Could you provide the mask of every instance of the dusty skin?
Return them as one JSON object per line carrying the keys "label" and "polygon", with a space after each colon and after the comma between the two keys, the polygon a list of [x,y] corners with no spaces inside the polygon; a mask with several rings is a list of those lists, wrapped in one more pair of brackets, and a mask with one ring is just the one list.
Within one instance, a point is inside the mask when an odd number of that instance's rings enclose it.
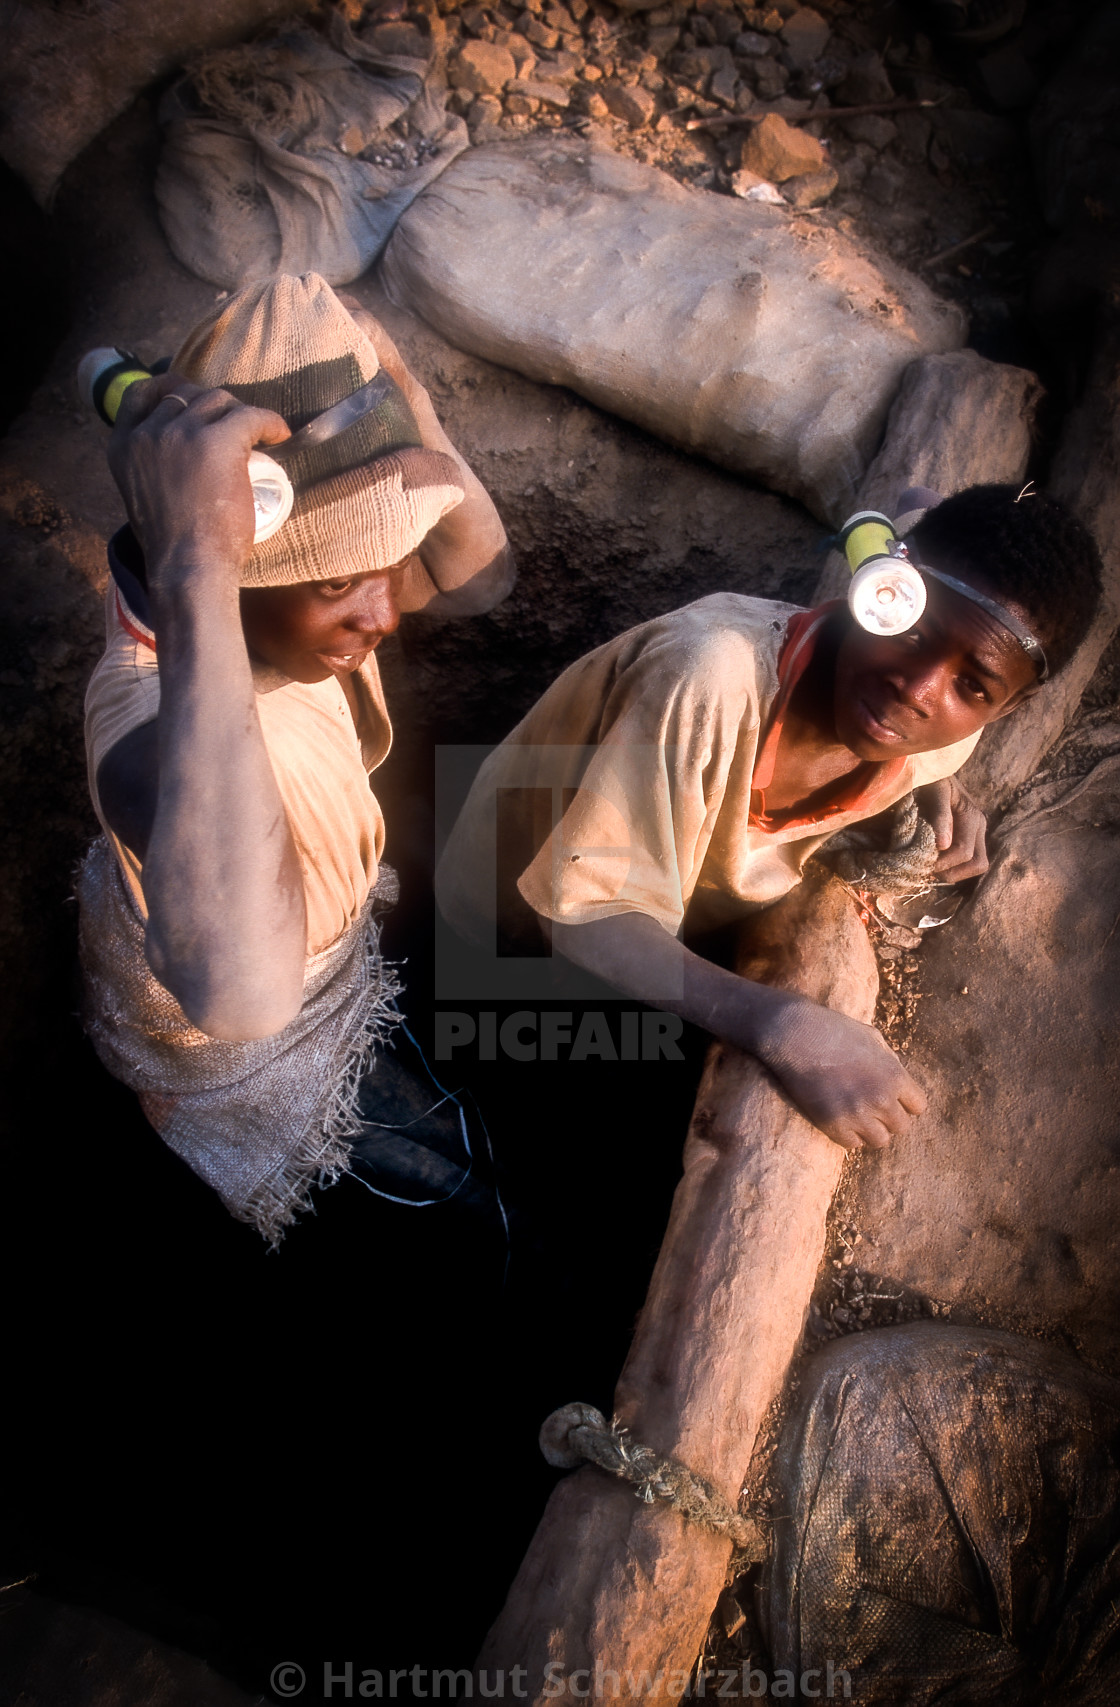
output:
{"label": "dusty skin", "polygon": [[[312,682],[350,675],[399,623],[402,581],[409,562],[360,570],[347,579],[277,588],[238,590],[239,571],[252,544],[252,502],[244,461],[251,447],[283,441],[289,431],[281,416],[240,406],[226,391],[203,391],[172,373],[129,391],[111,449],[111,467],[146,559],[155,624],[161,636],[161,711],[157,726],[146,725],[116,747],[101,767],[106,805],[115,829],[143,856],[149,962],[195,1024],[214,1037],[237,1040],[273,1035],[299,1008],[306,954],[306,917],[297,854],[261,736],[253,699],[267,679]],[[427,590],[418,594],[412,577],[410,607],[436,615],[465,615],[504,595],[514,578],[505,532],[484,489],[442,432],[428,398],[372,315],[350,304],[385,366],[409,396],[425,443],[455,457],[467,495],[427,536],[418,553]]]}
{"label": "dusty skin", "polygon": [[[1035,669],[1006,631],[968,600],[946,589],[914,629],[891,640],[873,637],[840,617],[835,637],[797,685],[784,724],[777,768],[766,799],[771,810],[810,812],[827,801],[830,788],[862,763],[944,747],[1013,712],[1033,691]],[[877,1030],[798,996],[751,981],[708,963],[639,912],[585,924],[551,926],[553,942],[566,956],[639,1000],[667,987],[682,991],[671,1010],[755,1055],[772,1071],[803,1115],[844,1149],[883,1148],[926,1109],[926,1097]],[[983,814],[959,784],[952,780],[930,785],[924,796],[941,847],[938,870],[958,882],[987,869]]]}
{"label": "dusty skin", "polygon": [[252,543],[253,510],[245,463],[252,446],[282,441],[289,431],[278,414],[239,407],[227,392],[199,390],[168,374],[125,402],[111,454],[113,472],[146,557],[155,626],[161,637],[161,703],[158,750],[158,798],[144,865],[148,957],[153,970],[200,1028],[216,1038],[245,1039],[270,1035],[289,1022],[299,1007],[306,946],[306,915],[298,859],[256,715],[252,669],[240,623],[238,575]]}
{"label": "dusty skin", "polygon": [[[223,1037],[265,1036],[281,1028],[298,1008],[306,946],[306,928],[295,853],[253,712],[253,667],[311,682],[349,673],[399,622],[393,571],[366,572],[344,581],[240,595],[241,624],[234,620],[236,573],[251,544],[251,507],[240,458],[255,443],[278,443],[288,432],[280,417],[239,408],[225,392],[204,392],[170,375],[134,392],[114,441],[113,470],[149,561],[154,609],[166,640],[164,705],[156,758],[160,784],[146,844],[150,955],[155,969],[204,1031]],[[863,760],[948,744],[1012,709],[1030,688],[1027,666],[1013,655],[1003,662],[999,629],[950,593],[913,636],[888,645],[851,632],[803,682],[794,698],[771,798],[778,809],[809,807]],[[844,1148],[883,1147],[925,1109],[924,1095],[874,1029],[712,967],[646,921],[635,918],[561,929],[558,947],[632,996],[642,996],[651,966],[669,956],[683,982],[678,1013],[754,1053],[773,1071],[804,1115]],[[983,855],[980,816],[958,787],[939,791],[941,836],[962,877]],[[121,826],[139,839],[135,809],[122,811]],[[383,358],[405,371],[394,348],[383,338]],[[502,574],[500,543],[489,572]],[[243,732],[231,747],[226,729]],[[134,742],[127,759],[143,759]],[[976,668],[985,646],[992,659]]]}

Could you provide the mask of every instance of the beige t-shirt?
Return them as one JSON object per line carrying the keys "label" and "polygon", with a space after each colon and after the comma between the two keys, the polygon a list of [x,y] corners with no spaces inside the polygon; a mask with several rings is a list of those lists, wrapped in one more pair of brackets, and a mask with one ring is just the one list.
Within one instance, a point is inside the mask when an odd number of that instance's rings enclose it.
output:
{"label": "beige t-shirt", "polygon": [[[384,817],[369,784],[369,774],[390,750],[391,730],[375,658],[372,654],[352,679],[358,703],[356,717],[337,679],[311,685],[291,683],[257,696],[257,708],[266,747],[299,856],[305,889],[309,958],[332,944],[358,919],[376,878],[384,840]],[[112,580],[106,597],[106,649],[93,674],[86,695],[86,744],[90,792],[96,810],[142,915],[146,916],[140,860],[113,834],[102,813],[97,788],[97,770],[104,757],[125,734],[156,717],[160,694],[158,663],[150,631],[130,609]]]}
{"label": "beige t-shirt", "polygon": [[533,914],[572,925],[631,911],[646,913],[676,935],[688,914],[690,927],[710,928],[778,899],[799,881],[804,863],[825,840],[843,827],[879,812],[918,785],[953,774],[971,753],[978,736],[939,750],[864,769],[856,802],[832,809],[817,820],[767,830],[751,818],[751,792],[759,750],[779,689],[778,657],[798,606],[721,592],[627,631],[569,666],[483,765],[452,832],[437,874],[437,896],[446,919],[467,938],[490,948],[498,938],[528,947],[538,934]]}

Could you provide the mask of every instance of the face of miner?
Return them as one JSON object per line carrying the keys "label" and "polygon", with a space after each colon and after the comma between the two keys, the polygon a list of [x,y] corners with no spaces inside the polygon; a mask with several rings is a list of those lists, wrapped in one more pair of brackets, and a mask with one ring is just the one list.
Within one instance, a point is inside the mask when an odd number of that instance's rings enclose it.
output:
{"label": "face of miner", "polygon": [[[833,707],[837,738],[859,757],[876,762],[944,747],[964,739],[1016,708],[1037,686],[1037,669],[1010,631],[971,600],[929,577],[925,612],[914,628],[894,637],[873,636],[852,621],[837,651]],[[988,593],[976,575],[948,565],[946,571]],[[1003,603],[1030,628],[1032,624],[1024,609],[1000,596]]]}
{"label": "face of miner", "polygon": [[348,577],[276,587],[242,588],[240,598],[242,625],[251,658],[275,669],[291,680],[308,684],[354,673],[385,636],[395,631],[401,619],[397,596],[410,556],[387,568],[358,573]]}

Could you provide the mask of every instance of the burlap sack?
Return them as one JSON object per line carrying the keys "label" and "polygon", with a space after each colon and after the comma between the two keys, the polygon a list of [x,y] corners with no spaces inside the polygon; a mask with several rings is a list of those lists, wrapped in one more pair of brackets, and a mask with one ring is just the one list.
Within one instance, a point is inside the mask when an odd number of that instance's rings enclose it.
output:
{"label": "burlap sack", "polygon": [[[330,440],[285,458],[283,446],[276,451],[296,489],[291,516],[276,533],[253,547],[241,570],[241,586],[279,586],[352,574],[355,566],[384,569],[408,557],[443,516],[463,500],[462,476],[452,457],[419,444],[419,429],[399,391]],[[380,371],[376,348],[322,278],[312,271],[302,277],[283,275],[257,283],[222,301],[190,332],[173,359],[172,368],[203,387],[224,386],[243,402],[278,411],[295,433],[358,390]]]}
{"label": "burlap sack", "polygon": [[223,1042],[197,1030],[151,971],[145,952],[145,925],[106,837],[97,837],[76,873],[83,978],[82,1019],[99,1057],[112,1074],[137,1092],[145,1115],[164,1140],[220,1197],[232,1215],[254,1226],[273,1246],[309,1202],[312,1187],[332,1184],[349,1169],[350,1141],[363,1130],[359,1102],[363,1079],[398,1021],[395,999],[400,989],[394,970],[381,959],[373,902],[339,940],[307,960],[301,1010],[279,1034],[249,1042]]}
{"label": "burlap sack", "polygon": [[871,261],[848,238],[777,208],[687,189],[664,174],[589,142],[541,137],[469,151],[404,214],[382,260],[382,274],[393,300],[421,314],[456,346],[543,381],[561,384],[666,439],[800,499],[814,514],[836,523],[853,507],[856,488],[875,450],[902,373],[915,357],[960,346],[966,329],[959,309],[936,299],[921,282],[882,260]]}
{"label": "burlap sack", "polygon": [[783,1433],[768,1605],[772,1679],[783,1670],[804,1683],[804,1698],[843,1698],[880,1707],[974,1707],[990,1702],[1005,1707],[1084,1707],[1115,1702],[1120,1684],[1120,1387],[1055,1348],[1006,1333],[928,1325],[886,1330],[841,1341],[805,1364],[798,1404]]}
{"label": "burlap sack", "polygon": [[[159,110],[166,134],[155,187],[163,230],[177,259],[200,277],[233,289],[280,272],[298,274],[313,270],[336,285],[361,275],[383,247],[404,207],[469,143],[465,122],[445,112],[441,46],[444,26],[432,8],[433,47],[428,61],[379,53],[351,29],[339,12],[328,11],[322,32],[300,25],[267,42],[208,56],[169,92]],[[386,133],[407,116],[407,143]]]}

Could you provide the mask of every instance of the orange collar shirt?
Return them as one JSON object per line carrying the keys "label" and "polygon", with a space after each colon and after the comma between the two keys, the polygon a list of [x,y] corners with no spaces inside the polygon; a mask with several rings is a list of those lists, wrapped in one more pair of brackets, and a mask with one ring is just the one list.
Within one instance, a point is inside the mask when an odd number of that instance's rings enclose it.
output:
{"label": "orange collar shirt", "polygon": [[817,819],[767,812],[766,792],[774,773],[785,708],[834,605],[808,612],[785,603],[720,592],[629,630],[568,667],[485,762],[454,827],[436,877],[442,912],[461,934],[481,944],[522,939],[536,926],[531,914],[573,925],[634,910],[650,915],[673,935],[688,927],[707,930],[777,900],[799,882],[804,863],[834,832],[881,811],[918,785],[953,774],[969,756],[979,736],[936,751],[858,768]]}

